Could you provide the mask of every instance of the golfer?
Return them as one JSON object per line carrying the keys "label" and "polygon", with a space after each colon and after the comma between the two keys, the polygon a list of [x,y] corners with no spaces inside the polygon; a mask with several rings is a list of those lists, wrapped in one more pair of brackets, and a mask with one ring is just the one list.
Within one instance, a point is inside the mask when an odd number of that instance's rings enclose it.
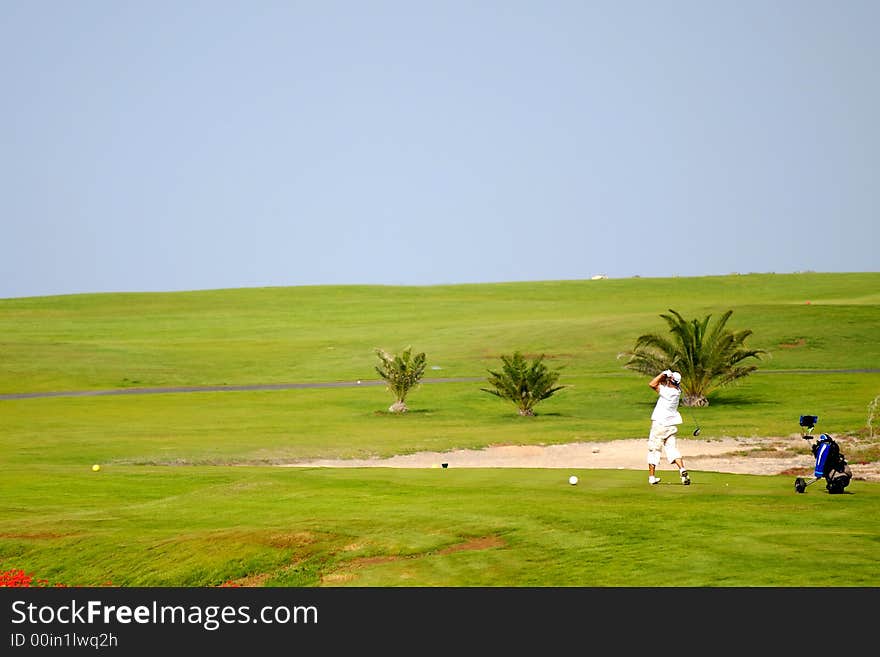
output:
{"label": "golfer", "polygon": [[689,485],[690,479],[684,465],[681,454],[676,445],[676,436],[678,427],[683,421],[678,409],[681,396],[681,374],[667,369],[653,378],[648,385],[657,392],[658,396],[651,418],[652,422],[648,442],[647,460],[649,475],[649,484],[653,485],[660,482],[660,478],[655,475],[655,471],[660,462],[662,450],[664,451],[668,462],[678,467],[682,484]]}

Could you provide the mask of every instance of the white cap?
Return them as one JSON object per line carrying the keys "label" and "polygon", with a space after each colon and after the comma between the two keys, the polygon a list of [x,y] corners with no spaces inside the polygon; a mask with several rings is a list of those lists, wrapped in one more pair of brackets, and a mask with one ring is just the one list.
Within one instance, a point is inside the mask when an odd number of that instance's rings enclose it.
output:
{"label": "white cap", "polygon": [[674,383],[679,384],[681,381],[682,376],[680,372],[675,371],[671,373],[671,378]]}

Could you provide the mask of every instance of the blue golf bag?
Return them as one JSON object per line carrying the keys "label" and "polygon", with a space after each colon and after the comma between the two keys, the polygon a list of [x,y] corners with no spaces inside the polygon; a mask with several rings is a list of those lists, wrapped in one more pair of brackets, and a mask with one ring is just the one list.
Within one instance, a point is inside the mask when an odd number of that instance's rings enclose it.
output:
{"label": "blue golf bag", "polygon": [[[813,479],[809,480],[799,477],[795,479],[795,490],[799,493],[805,492],[806,487],[815,482],[824,479],[826,483],[826,489],[831,494],[841,494],[849,484],[852,478],[852,472],[837,442],[828,434],[822,433],[810,448],[815,459]],[[807,432],[801,437],[809,441],[813,438],[812,431],[818,420],[818,416],[802,415],[800,419],[800,426],[805,427]]]}
{"label": "blue golf bag", "polygon": [[844,456],[841,452],[838,443],[833,440],[830,435],[823,433],[810,448],[815,458],[814,478],[825,478],[827,491],[833,494],[842,492],[849,484],[852,478],[852,472]]}

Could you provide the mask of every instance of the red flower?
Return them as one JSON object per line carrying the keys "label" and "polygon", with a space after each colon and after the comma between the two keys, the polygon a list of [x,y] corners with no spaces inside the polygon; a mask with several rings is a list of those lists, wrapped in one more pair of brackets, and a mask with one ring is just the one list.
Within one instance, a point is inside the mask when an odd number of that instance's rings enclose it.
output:
{"label": "red flower", "polygon": [[0,587],[30,587],[33,580],[32,576],[19,569],[11,569],[13,570],[0,571]]}

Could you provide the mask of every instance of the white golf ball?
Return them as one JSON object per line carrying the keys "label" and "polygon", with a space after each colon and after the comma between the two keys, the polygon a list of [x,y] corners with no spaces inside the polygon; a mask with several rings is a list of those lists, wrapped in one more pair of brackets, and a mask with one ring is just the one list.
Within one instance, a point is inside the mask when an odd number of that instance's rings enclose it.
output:
{"label": "white golf ball", "polygon": [[573,475],[569,477],[569,483],[572,485],[576,485],[578,482],[578,477],[574,475]]}

